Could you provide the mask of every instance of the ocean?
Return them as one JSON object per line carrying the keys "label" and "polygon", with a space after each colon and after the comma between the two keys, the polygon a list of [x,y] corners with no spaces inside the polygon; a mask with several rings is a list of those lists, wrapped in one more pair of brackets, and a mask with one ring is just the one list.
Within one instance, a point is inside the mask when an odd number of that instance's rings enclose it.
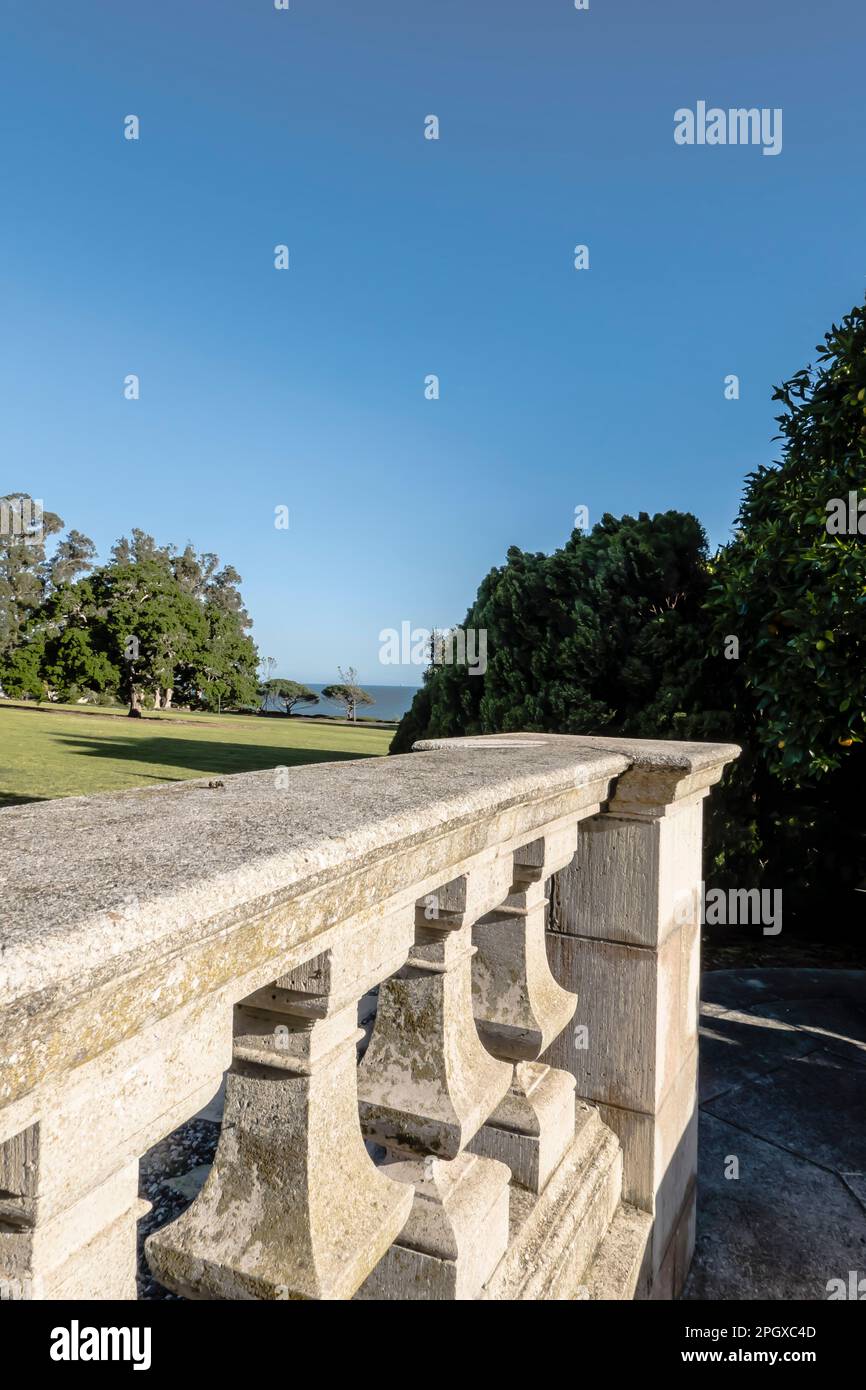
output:
{"label": "ocean", "polygon": [[[409,708],[419,687],[408,686],[366,685],[361,682],[361,687],[374,698],[374,705],[359,707],[357,713],[361,717],[385,720],[399,720]],[[295,707],[295,715],[309,716],[314,715],[345,716],[344,708],[325,700],[320,700],[319,704]],[[326,683],[302,682],[312,691],[319,693],[323,690]]]}

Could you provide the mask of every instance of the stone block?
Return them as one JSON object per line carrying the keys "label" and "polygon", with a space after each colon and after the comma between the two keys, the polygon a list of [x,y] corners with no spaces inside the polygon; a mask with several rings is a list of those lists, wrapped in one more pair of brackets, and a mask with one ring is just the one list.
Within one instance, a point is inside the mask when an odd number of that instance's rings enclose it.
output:
{"label": "stone block", "polygon": [[509,1234],[509,1170],[504,1164],[465,1152],[452,1160],[399,1160],[384,1164],[381,1172],[415,1189],[411,1213],[399,1236],[356,1294],[358,1300],[384,1300],[461,1301],[475,1299],[506,1251]]}

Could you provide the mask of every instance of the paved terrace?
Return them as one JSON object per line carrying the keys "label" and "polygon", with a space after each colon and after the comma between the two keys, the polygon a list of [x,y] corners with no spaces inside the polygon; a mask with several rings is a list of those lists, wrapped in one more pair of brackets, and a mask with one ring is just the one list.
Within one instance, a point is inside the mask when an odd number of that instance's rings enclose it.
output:
{"label": "paved terrace", "polygon": [[[757,1299],[764,1300],[827,1299],[830,1279],[848,1280],[849,1270],[866,1279],[866,972],[853,970],[770,969],[708,971],[702,982],[700,1095],[701,1099],[697,1239],[694,1261],[684,1297],[694,1300]],[[726,1178],[732,1156],[739,1161],[739,1178]]]}

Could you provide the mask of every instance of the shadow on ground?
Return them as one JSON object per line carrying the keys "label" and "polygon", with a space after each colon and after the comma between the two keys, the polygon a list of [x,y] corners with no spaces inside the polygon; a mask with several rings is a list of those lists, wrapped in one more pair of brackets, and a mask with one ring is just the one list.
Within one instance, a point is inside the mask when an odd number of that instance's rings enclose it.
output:
{"label": "shadow on ground", "polygon": [[183,768],[205,773],[234,773],[325,762],[349,760],[377,756],[375,752],[286,747],[162,737],[107,737],[69,735],[60,740],[67,748],[84,756],[148,764],[155,767]]}
{"label": "shadow on ground", "polygon": [[847,1280],[851,1270],[866,1274],[866,970],[759,969],[711,971],[703,976],[700,1054],[700,1130],[697,1243],[692,1269],[683,1297],[688,1300],[827,1300],[830,1280]]}

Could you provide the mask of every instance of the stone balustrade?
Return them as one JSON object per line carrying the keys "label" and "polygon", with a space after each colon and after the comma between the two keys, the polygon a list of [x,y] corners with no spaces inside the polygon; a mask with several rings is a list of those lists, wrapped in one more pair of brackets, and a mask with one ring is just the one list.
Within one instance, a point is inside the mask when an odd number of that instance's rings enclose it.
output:
{"label": "stone balustrade", "polygon": [[[147,1238],[147,1261],[159,1282],[185,1297],[213,1299],[524,1299],[668,1296],[683,1282],[692,1240],[701,802],[736,747],[527,734],[423,743],[412,756],[304,766],[281,778],[265,772],[13,808],[0,813],[0,1286],[13,1298],[135,1298],[139,1158],[212,1099],[228,1069],[224,1117],[214,1164],[203,1188],[182,1215]],[[374,1029],[359,1063],[359,1001],[379,989]]]}

